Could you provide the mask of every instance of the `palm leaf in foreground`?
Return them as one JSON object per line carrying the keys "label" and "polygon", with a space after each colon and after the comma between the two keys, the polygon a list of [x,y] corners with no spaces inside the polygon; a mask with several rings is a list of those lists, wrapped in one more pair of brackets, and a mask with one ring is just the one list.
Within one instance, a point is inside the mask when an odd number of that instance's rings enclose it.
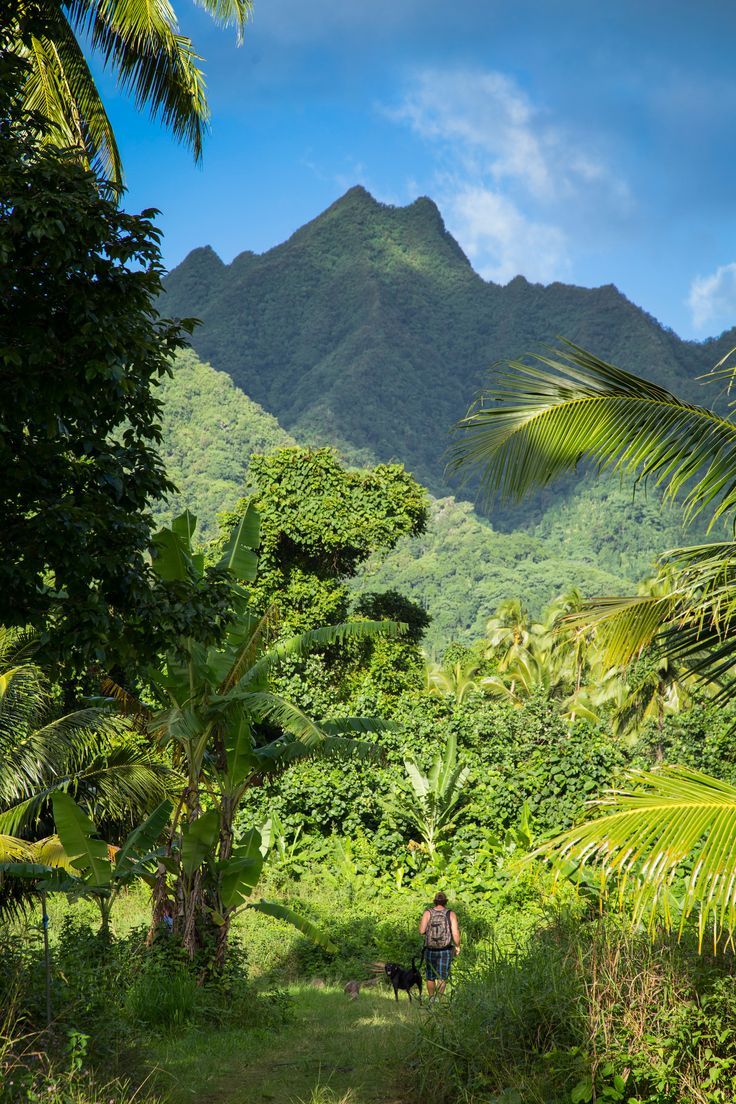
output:
{"label": "palm leaf in foreground", "polygon": [[680,932],[693,912],[697,912],[701,945],[707,927],[711,924],[715,947],[726,933],[730,943],[736,929],[736,787],[691,769],[679,766],[667,766],[656,772],[633,772],[629,789],[612,791],[593,805],[599,815],[548,841],[533,854],[552,859],[558,867],[571,863],[576,869],[589,865],[597,868],[602,892],[613,882],[621,902],[630,893],[635,921],[646,919],[651,929],[659,918],[671,930],[676,919],[671,891],[678,874],[683,877],[681,898],[677,905]]}
{"label": "palm leaf in foreground", "polygon": [[574,470],[586,455],[602,469],[609,468],[654,480],[672,498],[681,496],[688,516],[695,516],[711,506],[713,520],[736,504],[736,423],[705,408],[684,401],[650,381],[617,368],[568,342],[549,356],[534,356],[531,363],[512,360],[493,388],[483,394],[475,408],[457,425],[461,436],[453,451],[454,466],[479,470],[486,495],[520,498],[533,486],[546,484],[558,475]]}
{"label": "palm leaf in foreground", "polygon": [[[527,362],[513,361],[458,427],[461,438],[454,451],[454,465],[479,472],[486,496],[522,497],[533,485],[543,485],[588,458],[601,469],[611,469],[656,483],[668,498],[681,500],[687,519],[707,513],[710,524],[736,508],[736,423],[706,408],[682,401],[658,385],[614,367],[568,342],[562,348]],[[736,632],[732,626],[736,607],[736,543],[722,542],[669,552],[664,556],[670,586],[667,594],[591,601],[573,616],[576,624],[595,624],[608,663],[625,664],[652,641],[705,682],[720,683],[720,697],[728,696],[736,683],[730,669],[736,667]]]}

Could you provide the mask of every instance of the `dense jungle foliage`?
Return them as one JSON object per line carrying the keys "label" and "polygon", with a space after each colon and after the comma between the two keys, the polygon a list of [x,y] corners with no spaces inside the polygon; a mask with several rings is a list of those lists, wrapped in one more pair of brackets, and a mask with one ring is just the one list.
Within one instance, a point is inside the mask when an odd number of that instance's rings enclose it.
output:
{"label": "dense jungle foliage", "polygon": [[[151,212],[130,216],[94,167],[110,136],[75,115],[80,139],[71,149],[28,104],[29,74],[61,26],[55,5],[24,4],[0,23],[0,253],[7,262],[0,280],[0,448],[5,478],[0,643],[0,1104],[121,1104],[218,1100],[224,1104],[583,1104],[596,1100],[654,1104],[727,1104],[736,1100],[733,862],[736,834],[736,709],[714,680],[698,683],[662,626],[683,628],[701,665],[704,627],[717,673],[732,677],[732,545],[726,540],[690,555],[716,570],[689,588],[671,574],[644,581],[622,612],[629,619],[614,663],[604,615],[591,622],[585,592],[634,586],[681,527],[658,501],[586,478],[534,498],[517,519],[497,513],[492,526],[446,493],[439,435],[464,408],[486,355],[561,328],[692,392],[692,373],[721,346],[685,346],[609,289],[491,287],[475,276],[428,199],[395,211],[358,189],[264,258],[245,253],[226,269],[210,251],[196,251],[162,289],[160,237]],[[666,407],[671,421],[643,415],[656,463],[694,475],[709,506],[733,480],[734,424],[588,358],[592,382],[607,381],[614,411],[625,397]],[[385,964],[423,963],[418,921],[439,888],[447,893],[461,929],[447,992],[390,994]],[[199,347],[229,374],[215,371],[183,347],[190,325],[161,317],[186,303],[206,320]],[[150,60],[127,7],[114,58],[121,67]],[[149,93],[165,106],[185,39],[170,47]],[[578,425],[554,453],[561,468],[595,449]],[[204,101],[178,100],[173,129],[201,123]],[[549,459],[526,449],[526,481],[544,483]],[[677,416],[689,432],[684,452],[661,430]],[[76,84],[55,101],[98,110]],[[63,35],[59,71],[78,54],[77,40]],[[635,835],[606,828],[633,810]]]}
{"label": "dense jungle foliage", "polygon": [[[432,499],[428,523],[421,535],[404,535],[391,550],[383,549],[366,560],[353,583],[356,592],[396,589],[424,607],[432,618],[425,639],[430,650],[439,655],[451,640],[469,642],[481,635],[486,621],[505,598],[521,598],[535,616],[558,594],[577,586],[590,595],[624,593],[649,574],[655,554],[682,541],[706,538],[705,526],[696,524],[684,530],[681,513],[652,488],[631,489],[615,478],[600,482],[588,475],[566,496],[545,492],[535,512],[517,518],[514,527],[496,528],[467,502],[453,498]],[[162,381],[161,450],[170,477],[179,490],[155,514],[160,521],[187,505],[197,516],[202,539],[216,536],[218,515],[232,509],[251,484],[249,466],[252,455],[295,443],[274,418],[246,397],[227,375],[200,361],[191,349],[177,354],[175,373]]]}

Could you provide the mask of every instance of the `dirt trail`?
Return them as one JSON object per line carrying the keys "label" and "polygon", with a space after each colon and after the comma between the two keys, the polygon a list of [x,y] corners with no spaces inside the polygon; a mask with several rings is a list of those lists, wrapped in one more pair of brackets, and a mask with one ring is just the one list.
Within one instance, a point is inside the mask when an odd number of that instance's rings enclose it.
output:
{"label": "dirt trail", "polygon": [[[293,1019],[280,1030],[220,1031],[196,1040],[180,1040],[160,1052],[159,1059],[169,1081],[172,1100],[177,1104],[186,1100],[198,1104],[311,1104],[328,1100],[334,1104],[372,1104],[410,1104],[402,1085],[408,1081],[404,1066],[418,1018],[426,1013],[403,997],[399,1004],[383,993],[365,992],[355,1001],[350,1001],[341,990],[300,988],[289,990],[294,1002]],[[332,1090],[324,1097],[314,1092],[319,1088]]]}

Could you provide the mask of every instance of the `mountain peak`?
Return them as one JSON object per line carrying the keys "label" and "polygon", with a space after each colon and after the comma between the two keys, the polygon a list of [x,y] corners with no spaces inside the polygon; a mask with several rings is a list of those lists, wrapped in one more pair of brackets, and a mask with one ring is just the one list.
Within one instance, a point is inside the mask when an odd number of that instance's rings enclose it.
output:
{"label": "mountain peak", "polygon": [[[325,215],[331,212],[347,209],[353,209],[357,207],[372,208],[376,209],[382,206],[368,190],[363,185],[357,184],[350,188],[341,196],[329,206],[323,214]],[[323,216],[317,216],[318,219]]]}

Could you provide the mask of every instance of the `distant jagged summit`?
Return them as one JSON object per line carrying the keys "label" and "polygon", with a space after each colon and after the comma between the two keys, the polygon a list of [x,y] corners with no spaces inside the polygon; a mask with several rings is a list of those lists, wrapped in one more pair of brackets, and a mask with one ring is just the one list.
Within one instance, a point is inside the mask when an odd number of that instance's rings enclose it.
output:
{"label": "distant jagged summit", "polygon": [[702,390],[693,381],[736,343],[734,332],[706,345],[683,342],[624,297],[613,285],[591,289],[556,283],[545,287],[518,277],[504,287],[482,280],[445,226],[437,206],[425,196],[402,208],[381,203],[357,185],[280,245],[260,255],[245,251],[226,266],[209,247],[194,250],[167,278],[164,312],[180,316],[195,315],[203,320],[192,341],[198,353],[231,378],[301,441],[337,444],[355,461],[399,459],[436,493],[448,493],[445,466],[451,428],[486,382],[490,364],[539,348],[560,334],[627,368],[702,401]]}

